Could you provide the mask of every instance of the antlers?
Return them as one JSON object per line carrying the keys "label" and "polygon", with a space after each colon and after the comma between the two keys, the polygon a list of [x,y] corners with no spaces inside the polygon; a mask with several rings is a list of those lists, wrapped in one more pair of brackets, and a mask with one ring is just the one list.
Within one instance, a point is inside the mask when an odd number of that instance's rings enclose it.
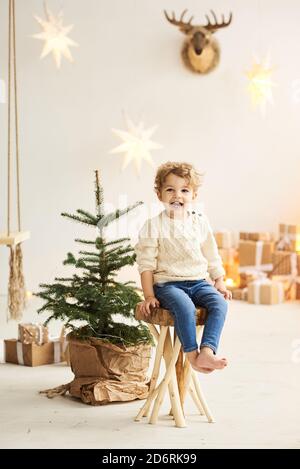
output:
{"label": "antlers", "polygon": [[[172,17],[169,17],[165,9],[164,12],[166,19],[172,24],[178,26],[181,31],[185,33],[190,32],[193,28],[195,26],[190,23],[194,17],[192,16],[188,22],[185,22],[183,19],[188,9],[185,9],[182,13],[179,20],[176,20],[175,14],[176,13],[172,12]],[[213,10],[210,10],[211,13],[215,22],[216,23],[211,23],[208,15],[205,15],[208,23],[203,27],[211,32],[214,32],[219,29],[227,26],[231,23],[232,17],[232,13],[230,12],[229,20],[226,22],[222,13],[222,23],[218,23],[216,15]]]}
{"label": "antlers", "polygon": [[191,23],[193,16],[192,16],[188,22],[184,22],[183,19],[183,18],[187,11],[187,9],[185,9],[182,13],[179,20],[176,20],[175,14],[176,13],[172,12],[172,17],[169,17],[165,9],[164,12],[164,13],[167,20],[172,24],[178,26],[181,31],[185,33],[187,33],[194,27]]}
{"label": "antlers", "polygon": [[209,18],[208,15],[205,15],[207,20],[207,24],[204,27],[209,30],[209,31],[214,32],[218,29],[228,26],[231,22],[232,18],[232,14],[230,11],[230,14],[228,22],[225,21],[223,13],[222,16],[222,23],[218,23],[216,15],[213,10],[210,10],[215,22],[214,24],[211,23]]}

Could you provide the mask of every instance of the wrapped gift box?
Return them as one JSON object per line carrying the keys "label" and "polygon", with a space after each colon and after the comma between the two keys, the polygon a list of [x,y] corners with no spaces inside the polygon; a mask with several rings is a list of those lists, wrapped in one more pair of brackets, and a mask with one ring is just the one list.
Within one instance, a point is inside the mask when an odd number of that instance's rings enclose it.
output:
{"label": "wrapped gift box", "polygon": [[245,241],[241,240],[239,243],[239,256],[240,272],[252,269],[261,270],[272,270],[272,254],[274,250],[274,242],[270,241]]}
{"label": "wrapped gift box", "polygon": [[280,250],[289,251],[300,251],[300,225],[296,225],[280,224],[279,227],[279,240],[276,245],[276,249]]}
{"label": "wrapped gift box", "polygon": [[248,287],[248,302],[255,304],[276,304],[284,302],[284,287],[282,282],[277,282],[266,278],[264,279],[260,279],[250,283]]}
{"label": "wrapped gift box", "polygon": [[223,249],[229,249],[234,247],[234,237],[233,232],[232,232],[228,230],[220,230],[222,231],[215,232],[214,235],[218,248]]}
{"label": "wrapped gift box", "polygon": [[232,298],[236,300],[238,300],[247,301],[248,297],[248,289],[247,287],[245,288],[236,288],[232,290]]}
{"label": "wrapped gift box", "polygon": [[258,278],[258,272],[246,272],[248,271],[240,273],[240,279],[239,288],[245,288],[250,284],[248,283],[252,282]]}
{"label": "wrapped gift box", "polygon": [[296,276],[298,273],[300,276],[300,255],[294,252],[284,251],[275,251],[272,255],[273,268],[272,273],[274,275],[292,275]]}
{"label": "wrapped gift box", "polygon": [[34,343],[37,345],[41,345],[45,343],[49,342],[49,335],[48,328],[40,324],[28,323],[24,324],[18,324],[18,340],[25,344],[29,344]]}
{"label": "wrapped gift box", "polygon": [[239,235],[239,239],[242,240],[261,241],[271,241],[274,239],[273,238],[270,232],[240,232]]}
{"label": "wrapped gift box", "polygon": [[25,344],[15,339],[8,340],[4,340],[5,356],[5,360],[7,363],[11,363],[28,366],[37,366],[49,364],[58,363],[65,359],[62,343],[60,340],[52,341],[46,343],[42,345],[36,345],[35,343]]}
{"label": "wrapped gift box", "polygon": [[284,289],[285,299],[288,300],[299,300],[300,298],[300,276],[282,275],[273,275],[271,280],[282,282]]}

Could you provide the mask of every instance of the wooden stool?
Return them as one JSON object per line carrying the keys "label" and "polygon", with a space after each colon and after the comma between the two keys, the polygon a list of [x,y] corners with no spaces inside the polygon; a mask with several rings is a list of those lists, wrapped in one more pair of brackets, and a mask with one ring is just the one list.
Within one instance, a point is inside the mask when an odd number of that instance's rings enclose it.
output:
{"label": "wooden stool", "polygon": [[[134,420],[139,421],[144,417],[149,417],[151,404],[154,403],[151,415],[149,421],[150,424],[156,424],[158,417],[158,413],[168,388],[171,404],[171,409],[169,415],[173,415],[176,427],[186,427],[183,405],[188,390],[201,416],[205,415],[210,423],[215,422],[208,407],[200,386],[197,373],[191,366],[182,349],[181,343],[174,330],[174,340],[172,345],[170,327],[174,327],[173,315],[167,309],[157,308],[153,309],[151,315],[145,319],[141,312],[140,307],[142,303],[138,303],[135,312],[136,319],[145,321],[157,343],[156,352],[151,378],[148,398]],[[201,308],[197,308],[195,313],[196,317],[197,339],[199,341],[201,332],[206,318],[206,310]],[[161,383],[157,384],[162,357],[165,361],[166,371]],[[160,325],[160,333],[158,330],[154,325]]]}

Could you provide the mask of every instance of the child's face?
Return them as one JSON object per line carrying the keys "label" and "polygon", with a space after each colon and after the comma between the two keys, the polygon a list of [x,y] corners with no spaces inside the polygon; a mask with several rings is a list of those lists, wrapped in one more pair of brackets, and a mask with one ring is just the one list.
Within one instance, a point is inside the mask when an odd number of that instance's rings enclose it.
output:
{"label": "child's face", "polygon": [[161,189],[157,194],[159,199],[164,205],[168,214],[171,218],[178,217],[182,217],[190,207],[193,200],[195,199],[197,195],[193,188],[189,185],[187,181],[183,178],[171,173],[167,177]]}

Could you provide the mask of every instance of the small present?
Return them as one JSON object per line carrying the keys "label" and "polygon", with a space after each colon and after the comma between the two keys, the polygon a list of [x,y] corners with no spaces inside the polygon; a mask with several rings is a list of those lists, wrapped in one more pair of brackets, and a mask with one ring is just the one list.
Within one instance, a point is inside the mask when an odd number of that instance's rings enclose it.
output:
{"label": "small present", "polygon": [[240,232],[239,235],[239,239],[241,240],[262,241],[271,241],[274,239],[273,238],[270,232]]}
{"label": "small present", "polygon": [[31,323],[18,324],[18,340],[25,344],[29,344],[34,343],[37,345],[41,345],[45,343],[49,342],[49,335],[48,328],[41,324],[35,323],[37,324]]}
{"label": "small present", "polygon": [[61,341],[52,341],[45,343],[42,345],[38,345],[34,343],[26,344],[16,340],[17,339],[11,339],[9,340],[4,340],[5,356],[5,360],[7,363],[11,363],[33,367],[36,366],[58,363],[62,361]]}
{"label": "small present", "polygon": [[300,255],[294,252],[284,251],[280,251],[276,250],[272,255],[272,260],[273,264],[272,275],[291,275],[295,276],[300,273]]}
{"label": "small present", "polygon": [[293,277],[289,275],[273,275],[272,278],[273,281],[280,282],[283,284],[284,294],[285,300],[294,300],[296,299],[296,295],[297,285],[295,279],[291,278]]}
{"label": "small present", "polygon": [[284,302],[284,287],[282,282],[277,282],[267,278],[260,278],[250,283],[248,287],[248,302],[255,304],[276,304]]}
{"label": "small present", "polygon": [[241,240],[239,243],[239,256],[240,272],[244,272],[247,270],[256,270],[267,271],[272,269],[272,254],[274,250],[274,242],[270,241],[254,241],[246,240],[248,241]]}
{"label": "small present", "polygon": [[229,249],[234,247],[234,237],[233,232],[232,232],[228,230],[220,230],[222,231],[215,232],[214,235],[218,248],[223,249]]}
{"label": "small present", "polygon": [[64,325],[62,328],[59,336],[50,336],[50,340],[53,342],[58,343],[59,341],[60,345],[60,357],[62,362],[66,361],[68,366],[70,364],[69,347],[67,335],[67,331]]}
{"label": "small present", "polygon": [[240,273],[240,282],[239,287],[241,288],[245,288],[250,284],[248,283],[252,282],[258,278],[259,272],[252,271],[248,272],[246,271]]}
{"label": "small present", "polygon": [[276,244],[276,250],[293,251],[300,251],[300,224],[296,225],[280,224],[279,227],[279,240]]}
{"label": "small present", "polygon": [[232,298],[236,300],[247,301],[248,297],[248,289],[247,287],[245,288],[236,288],[232,290]]}

